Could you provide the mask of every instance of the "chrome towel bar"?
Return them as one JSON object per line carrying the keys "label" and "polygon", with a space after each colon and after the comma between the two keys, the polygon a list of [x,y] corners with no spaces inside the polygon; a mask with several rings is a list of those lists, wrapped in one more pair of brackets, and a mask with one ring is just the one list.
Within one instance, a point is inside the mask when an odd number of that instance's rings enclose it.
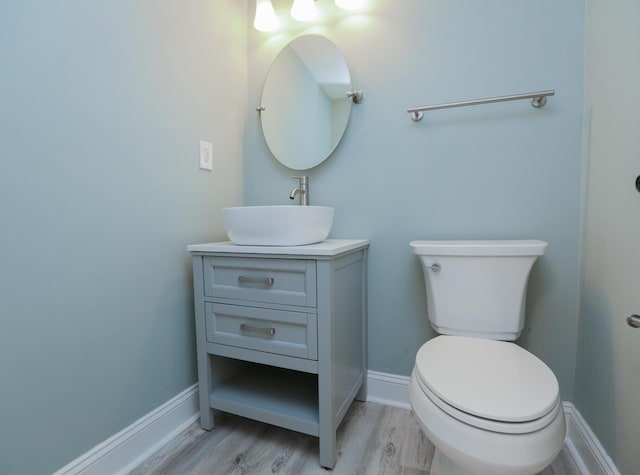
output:
{"label": "chrome towel bar", "polygon": [[439,104],[410,108],[406,110],[410,114],[413,121],[421,121],[424,111],[468,106],[517,100],[531,99],[531,106],[538,108],[543,107],[547,101],[547,97],[555,95],[555,90],[549,90],[537,92],[527,93],[505,96],[463,101]]}

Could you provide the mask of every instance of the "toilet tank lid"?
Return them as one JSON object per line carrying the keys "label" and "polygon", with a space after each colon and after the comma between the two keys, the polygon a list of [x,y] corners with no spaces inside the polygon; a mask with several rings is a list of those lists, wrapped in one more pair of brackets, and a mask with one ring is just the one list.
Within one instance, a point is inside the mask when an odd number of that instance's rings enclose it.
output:
{"label": "toilet tank lid", "polygon": [[475,240],[469,241],[457,240],[415,240],[410,243],[414,253],[420,255],[474,256],[538,256],[543,255],[548,244],[540,240]]}

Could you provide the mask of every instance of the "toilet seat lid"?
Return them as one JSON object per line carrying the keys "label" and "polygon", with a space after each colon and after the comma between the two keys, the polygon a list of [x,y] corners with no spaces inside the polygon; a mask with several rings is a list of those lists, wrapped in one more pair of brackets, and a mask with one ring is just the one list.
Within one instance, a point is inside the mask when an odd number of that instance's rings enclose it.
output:
{"label": "toilet seat lid", "polygon": [[559,398],[559,386],[554,374],[544,363],[532,354],[513,343],[477,338],[454,336],[439,336],[430,340],[421,347],[417,354],[415,367],[417,375],[436,396],[455,408],[475,416],[496,421],[513,422],[526,422],[545,416],[557,405]]}

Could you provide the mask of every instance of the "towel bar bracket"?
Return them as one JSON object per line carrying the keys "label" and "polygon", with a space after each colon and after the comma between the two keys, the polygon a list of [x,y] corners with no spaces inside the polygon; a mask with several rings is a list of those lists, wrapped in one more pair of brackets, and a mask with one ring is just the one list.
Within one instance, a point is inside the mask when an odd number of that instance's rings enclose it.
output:
{"label": "towel bar bracket", "polygon": [[547,101],[547,96],[536,96],[531,99],[531,105],[536,108],[540,108],[546,105]]}

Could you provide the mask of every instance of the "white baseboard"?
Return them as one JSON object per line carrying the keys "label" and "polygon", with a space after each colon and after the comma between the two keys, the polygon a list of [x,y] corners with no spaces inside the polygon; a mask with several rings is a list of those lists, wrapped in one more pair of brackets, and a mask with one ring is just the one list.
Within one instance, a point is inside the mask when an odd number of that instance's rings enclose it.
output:
{"label": "white baseboard", "polygon": [[407,376],[396,375],[372,371],[368,371],[367,388],[367,400],[386,405],[410,409],[409,394],[409,384],[410,378]]}
{"label": "white baseboard", "polygon": [[[198,385],[195,384],[118,433],[103,442],[56,472],[52,475],[86,475],[125,474],[150,456],[188,426],[198,419]],[[562,402],[567,424],[567,436],[565,442],[582,475],[620,475],[615,465],[578,411],[571,402]],[[409,377],[378,372],[369,371],[367,380],[368,388],[368,401],[409,409]]]}
{"label": "white baseboard", "polygon": [[113,436],[103,442],[57,471],[53,475],[74,475],[78,474],[87,475],[125,474],[150,456],[187,427],[198,419],[198,385],[195,384]]}
{"label": "white baseboard", "polygon": [[567,425],[567,436],[565,442],[568,449],[583,475],[620,475],[620,473],[611,459],[589,426],[580,413],[571,402],[564,401],[563,404]]}

